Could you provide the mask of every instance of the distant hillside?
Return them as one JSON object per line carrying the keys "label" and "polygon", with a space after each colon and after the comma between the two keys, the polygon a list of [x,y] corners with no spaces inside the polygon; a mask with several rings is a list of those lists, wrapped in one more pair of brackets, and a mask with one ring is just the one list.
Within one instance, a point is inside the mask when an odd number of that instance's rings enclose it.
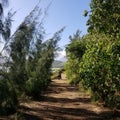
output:
{"label": "distant hillside", "polygon": [[60,60],[55,60],[52,65],[52,68],[63,68],[65,63],[66,62],[58,61]]}

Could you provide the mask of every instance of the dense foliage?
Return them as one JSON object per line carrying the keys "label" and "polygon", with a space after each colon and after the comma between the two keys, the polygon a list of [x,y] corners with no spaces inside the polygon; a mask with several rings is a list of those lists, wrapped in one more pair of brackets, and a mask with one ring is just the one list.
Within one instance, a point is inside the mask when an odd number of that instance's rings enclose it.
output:
{"label": "dense foliage", "polygon": [[60,39],[60,34],[63,30],[62,28],[61,30],[55,33],[53,37],[49,40],[45,41],[47,42],[42,42],[40,38],[37,38],[36,43],[34,49],[31,53],[31,54],[28,59],[27,63],[27,67],[28,79],[26,82],[26,93],[29,95],[35,97],[33,98],[39,97],[40,93],[44,90],[46,89],[46,88],[49,84],[51,80],[51,70],[52,64],[54,60],[55,55],[55,51],[58,49],[57,44],[57,43]]}
{"label": "dense foliage", "polygon": [[9,64],[8,47],[8,43],[10,38],[11,30],[11,26],[12,18],[15,12],[14,13],[8,12],[7,17],[3,17],[3,15],[4,7],[8,5],[8,1],[6,0],[2,0],[0,4],[0,44],[2,48],[0,52],[0,114],[9,114],[13,112],[17,109],[18,101],[16,94],[16,91],[12,81],[10,80],[8,70]]}
{"label": "dense foliage", "polygon": [[[89,33],[83,37],[79,38],[74,35],[72,39],[66,48],[67,56],[68,60],[66,65],[66,69],[67,77],[70,83],[77,84],[81,84],[83,85],[85,89],[90,89],[91,91],[91,96],[96,102],[96,100],[104,102],[105,105],[113,107],[113,106],[116,107],[120,106],[120,71],[120,30],[119,26],[120,22],[120,15],[118,12],[120,8],[120,1],[118,0],[112,0],[114,1],[106,0],[92,0],[90,5],[91,9],[89,16],[88,23],[87,21],[88,27],[88,29]],[[87,10],[86,12],[85,10],[85,17],[88,13]]]}
{"label": "dense foliage", "polygon": [[[24,20],[20,25],[13,35],[10,37],[11,22],[12,16],[13,16],[15,12],[13,13],[9,12],[8,16],[5,20],[5,22],[1,21],[1,34],[3,37],[4,44],[0,53],[0,115],[5,114],[7,115],[16,111],[19,104],[19,99],[21,95],[25,94],[30,96],[34,98],[36,98],[40,97],[41,92],[46,89],[50,82],[51,78],[51,67],[54,60],[55,54],[55,52],[58,48],[57,44],[60,39],[61,39],[60,35],[64,29],[65,28],[63,28],[54,34],[53,37],[47,40],[44,40],[44,36],[45,34],[44,29],[42,25],[42,21],[40,20],[41,14],[41,10],[37,5]],[[3,8],[2,4],[0,4],[1,13],[3,9]]]}
{"label": "dense foliage", "polygon": [[[117,36],[115,37],[120,37],[119,34],[120,36],[120,26],[119,28],[120,22],[120,13],[119,15],[120,7],[120,0],[91,0],[91,4],[90,5],[91,11],[89,12],[90,14],[89,13],[89,18],[87,22],[88,27],[88,31],[91,32],[94,30],[100,32],[104,32],[106,34],[110,34],[115,36],[113,37]],[[87,15],[86,13],[85,15]]]}
{"label": "dense foliage", "polygon": [[[12,18],[15,12],[9,11],[7,17],[3,17],[4,6],[8,5],[8,0],[1,0],[0,5],[0,45],[3,46],[0,52],[0,115],[5,114],[7,115],[13,112],[15,112],[19,104],[19,99],[22,94],[28,95],[34,98],[40,97],[41,92],[47,88],[51,80],[51,67],[55,56],[55,52],[58,48],[57,43],[61,39],[60,35],[64,29],[62,29],[55,33],[51,39],[44,40],[45,33],[40,19],[41,15],[41,9],[37,6],[33,9],[20,25],[13,35],[11,37],[11,26]],[[104,102],[106,106],[116,107],[120,107],[120,26],[120,13],[119,15],[120,7],[120,0],[91,0],[90,6],[91,12],[85,11],[85,17],[89,12],[89,18],[87,23],[88,27],[88,34],[80,38],[80,33],[78,30],[72,38],[70,35],[70,44],[66,47],[66,51],[68,60],[66,64],[66,72],[68,80],[72,84],[82,84],[85,89],[90,89],[92,94],[92,99]]]}
{"label": "dense foliage", "polygon": [[[120,55],[119,51],[120,47],[119,40],[115,42],[114,43],[114,39],[107,36],[103,34],[97,35],[98,34],[94,35],[93,35],[87,38],[87,37],[85,38],[90,40],[89,44],[86,45],[86,49],[87,48],[84,55],[83,56],[82,61],[80,64],[79,72],[80,76],[80,80],[81,80],[85,88],[90,88],[92,92],[92,97],[96,100],[104,101],[106,105],[114,105],[119,103],[113,103],[118,101],[116,100],[118,96],[116,95],[119,93],[120,89],[120,67]],[[117,52],[114,52],[115,51]]]}
{"label": "dense foliage", "polygon": [[80,33],[78,30],[75,35],[72,37],[70,37],[71,43],[66,47],[66,51],[68,60],[65,67],[66,67],[66,72],[68,79],[71,84],[77,84],[79,81],[79,64],[86,49],[85,42],[83,42],[81,36],[80,38]]}

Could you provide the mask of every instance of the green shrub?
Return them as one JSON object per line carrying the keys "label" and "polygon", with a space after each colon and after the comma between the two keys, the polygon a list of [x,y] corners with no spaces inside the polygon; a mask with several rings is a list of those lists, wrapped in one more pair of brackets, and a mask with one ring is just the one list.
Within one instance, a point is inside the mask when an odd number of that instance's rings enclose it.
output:
{"label": "green shrub", "polygon": [[79,71],[79,63],[81,62],[83,54],[85,53],[86,47],[86,41],[82,40],[82,37],[81,39],[78,33],[78,30],[75,35],[73,37],[70,44],[68,44],[68,46],[66,48],[67,58],[68,60],[65,65],[65,68],[68,81],[70,84],[78,84],[80,80]]}
{"label": "green shrub", "polygon": [[66,52],[67,50],[67,56],[68,60],[66,64],[66,73],[70,83],[75,84],[83,84],[84,89],[90,89],[92,93],[92,100],[96,101],[96,100],[104,102],[107,106],[116,107],[114,106],[119,106],[118,103],[119,100],[117,99],[120,98],[116,95],[120,92],[120,46],[120,40],[118,39],[116,39],[107,35],[103,34],[93,33],[95,34],[90,34],[85,36],[80,40],[75,38],[75,40],[70,43],[67,47]]}
{"label": "green shrub", "polygon": [[85,88],[89,88],[92,90],[93,96],[95,100],[100,100],[104,102],[105,102],[105,104],[109,106],[114,106],[116,103],[116,99],[115,101],[116,95],[116,93],[120,91],[120,53],[119,51],[120,47],[119,40],[114,41],[114,39],[107,36],[103,34],[95,34],[97,35],[92,35],[90,40],[89,44],[86,45],[87,50],[83,56],[82,61],[80,64],[80,70],[79,68],[80,78]]}
{"label": "green shrub", "polygon": [[18,104],[18,100],[17,97],[16,92],[11,83],[4,79],[0,79],[0,114],[3,115],[7,115],[15,112],[17,108]]}

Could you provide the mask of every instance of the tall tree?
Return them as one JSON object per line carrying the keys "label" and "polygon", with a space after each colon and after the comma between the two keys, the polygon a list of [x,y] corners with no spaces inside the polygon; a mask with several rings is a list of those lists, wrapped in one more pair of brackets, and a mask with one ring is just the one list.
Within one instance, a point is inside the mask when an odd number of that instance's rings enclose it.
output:
{"label": "tall tree", "polygon": [[60,35],[64,29],[59,30],[61,31],[56,32],[52,38],[47,40],[48,41],[43,42],[43,39],[41,35],[40,34],[37,36],[35,46],[31,53],[33,53],[29,56],[28,60],[27,71],[29,75],[28,80],[26,82],[26,93],[31,96],[35,98],[38,97],[39,97],[40,93],[45,89],[46,89],[49,84],[51,80],[51,69],[53,61],[54,61],[55,53],[58,48],[57,44],[60,39],[61,39]]}
{"label": "tall tree", "polygon": [[24,88],[25,80],[27,79],[26,66],[26,62],[29,52],[31,41],[33,41],[36,29],[37,22],[40,11],[40,9],[36,6],[31,12],[25,19],[18,28],[13,36],[11,40],[11,55],[10,53],[11,59],[11,64],[12,62],[10,69],[11,74],[11,78],[17,86],[19,89],[23,90]]}
{"label": "tall tree", "polygon": [[11,25],[13,13],[9,12],[8,13],[7,17],[5,18],[3,14],[4,12],[4,7],[7,6],[8,2],[8,0],[1,0],[0,5],[0,45],[4,47],[3,48],[0,52],[0,116],[1,114],[5,114],[7,115],[13,112],[15,112],[16,108],[17,108],[18,102],[16,94],[16,92],[12,83],[10,79],[9,78],[8,67],[9,69],[8,64],[8,58],[7,43],[9,42],[9,38],[11,33]]}

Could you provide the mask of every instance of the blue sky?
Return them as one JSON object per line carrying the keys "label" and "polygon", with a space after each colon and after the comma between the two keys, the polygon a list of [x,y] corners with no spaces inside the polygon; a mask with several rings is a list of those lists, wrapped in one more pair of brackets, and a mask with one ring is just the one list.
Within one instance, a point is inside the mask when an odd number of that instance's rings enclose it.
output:
{"label": "blue sky", "polygon": [[[87,28],[86,24],[87,18],[83,16],[84,9],[85,10],[89,10],[90,8],[89,9],[90,0],[41,0],[40,5],[39,3],[40,7],[44,10],[52,1],[52,3],[49,8],[48,13],[44,22],[44,27],[49,38],[49,36],[50,36],[61,28],[65,26],[66,28],[63,33],[61,41],[59,42],[59,46],[63,47],[67,44],[69,43],[69,36],[74,34],[78,28],[82,33],[81,33],[82,35],[87,33]],[[9,5],[9,9],[12,8],[12,9],[17,11],[16,15],[14,17],[13,27],[12,30],[14,31],[17,27],[24,19],[34,7],[34,6],[38,4],[40,0],[8,0],[10,1]]]}

